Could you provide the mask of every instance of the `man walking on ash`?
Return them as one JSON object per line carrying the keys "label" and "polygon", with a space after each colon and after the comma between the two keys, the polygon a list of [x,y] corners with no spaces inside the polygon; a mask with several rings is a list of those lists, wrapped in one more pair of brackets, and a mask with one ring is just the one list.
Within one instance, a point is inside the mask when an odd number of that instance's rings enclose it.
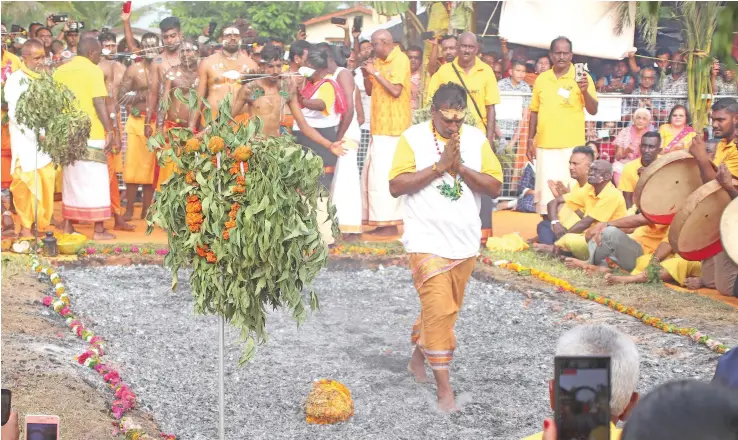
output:
{"label": "man walking on ash", "polygon": [[408,254],[414,283],[420,297],[421,313],[412,329],[411,342],[415,347],[408,369],[420,383],[429,381],[424,367],[427,359],[435,377],[439,409],[446,411],[456,411],[454,395],[449,382],[449,366],[457,342],[453,329],[463,300],[466,284],[474,267],[481,237],[481,221],[479,216],[482,195],[494,198],[498,196],[503,179],[500,163],[492,151],[485,132],[475,127],[463,124],[467,111],[467,98],[465,88],[453,83],[440,85],[432,100],[432,121],[414,125],[404,132],[398,142],[389,177],[389,191],[394,198],[404,196],[402,200],[405,206],[403,244]]}

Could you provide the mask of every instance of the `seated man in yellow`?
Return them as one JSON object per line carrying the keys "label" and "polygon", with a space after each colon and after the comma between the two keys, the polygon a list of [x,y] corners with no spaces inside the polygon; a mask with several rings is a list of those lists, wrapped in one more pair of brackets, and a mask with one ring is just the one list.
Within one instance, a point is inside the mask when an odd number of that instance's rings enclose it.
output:
{"label": "seated man in yellow", "polygon": [[661,135],[657,132],[646,132],[642,137],[640,146],[641,154],[641,158],[628,162],[624,167],[620,177],[618,187],[622,192],[628,210],[633,206],[633,194],[642,171],[657,159],[662,151],[661,146]]}
{"label": "seated man in yellow", "polygon": [[[556,356],[609,356],[611,361],[610,436],[610,440],[619,440],[621,435],[621,430],[615,427],[617,422],[626,420],[637,403],[640,395],[636,391],[639,375],[639,356],[637,347],[631,338],[610,326],[601,324],[577,326],[566,332],[559,338],[555,352]],[[550,401],[553,409],[554,399],[554,381],[550,380],[549,385]],[[538,440],[543,438],[543,433],[537,433],[523,440]],[[589,438],[600,438],[594,430]]]}
{"label": "seated man in yellow", "polygon": [[[555,253],[562,251],[570,253],[580,260],[587,260],[589,256],[588,246],[584,235],[585,231],[598,222],[604,223],[626,216],[626,207],[622,194],[611,182],[613,173],[612,166],[607,160],[596,160],[590,167],[588,178],[588,184],[579,189],[558,197],[548,203],[547,208],[553,231],[558,241],[552,246],[537,246],[536,250]],[[564,203],[574,211],[581,210],[584,215],[575,225],[568,229],[560,223],[558,215],[560,206]]]}

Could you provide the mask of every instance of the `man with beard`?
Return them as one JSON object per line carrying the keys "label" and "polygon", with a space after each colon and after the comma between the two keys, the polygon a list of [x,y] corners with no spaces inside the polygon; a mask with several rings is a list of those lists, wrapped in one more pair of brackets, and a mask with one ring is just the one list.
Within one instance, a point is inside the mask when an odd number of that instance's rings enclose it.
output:
{"label": "man with beard", "polygon": [[[106,87],[108,91],[106,102],[111,120],[116,128],[120,127],[118,96],[118,89],[126,71],[126,67],[121,63],[117,61],[117,51],[116,36],[108,31],[99,35],[98,39],[102,46],[103,57],[98,64],[103,71]],[[135,226],[128,224],[121,215],[120,194],[118,183],[117,172],[122,169],[122,155],[120,150],[108,152],[108,165],[111,205],[111,209],[115,222],[114,230],[133,231]]]}
{"label": "man with beard", "polygon": [[146,114],[144,130],[147,138],[151,136],[153,131],[152,124],[156,116],[156,112],[159,108],[160,90],[163,83],[165,73],[180,63],[180,59],[179,48],[182,38],[179,19],[175,17],[168,17],[160,22],[161,38],[164,49],[160,55],[154,60],[150,81],[148,102],[149,108],[153,110]]}
{"label": "man with beard", "polygon": [[[714,137],[721,139],[717,147],[714,159],[710,160],[705,143],[701,136],[695,136],[688,151],[694,156],[698,163],[703,183],[707,183],[716,179],[727,191],[731,198],[735,198],[736,188],[731,188],[731,181],[730,176],[738,176],[738,102],[732,98],[723,98],[713,103],[711,117]],[[716,288],[723,295],[733,295],[734,286],[738,273],[738,266],[730,260],[725,251],[702,262],[702,277],[686,278],[685,285],[692,290],[702,287]]]}
{"label": "man with beard", "polygon": [[126,186],[126,196],[127,204],[124,218],[127,222],[132,219],[135,200],[139,185],[143,186],[143,202],[141,216],[143,220],[151,203],[154,191],[153,186],[154,170],[156,163],[156,158],[154,153],[148,150],[145,132],[145,119],[151,111],[155,111],[148,103],[150,80],[154,73],[153,61],[157,58],[160,41],[157,35],[150,33],[142,35],[143,59],[132,64],[126,71],[119,87],[119,94],[130,106],[129,114],[125,129],[127,136],[127,145],[123,176]]}
{"label": "man with beard", "polygon": [[440,49],[437,38],[430,40],[432,46],[427,68],[430,75],[434,75],[440,68],[444,64],[452,62],[458,56],[458,40],[456,36],[452,35],[444,35],[440,41]]}
{"label": "man with beard", "polygon": [[[258,65],[249,57],[240,53],[239,49],[241,38],[239,29],[235,26],[228,26],[223,30],[221,39],[224,49],[219,53],[215,53],[200,63],[198,70],[197,94],[200,98],[207,99],[215,118],[217,114],[219,102],[230,92],[235,96],[241,85],[244,74],[258,70]],[[198,128],[200,112],[193,112],[189,121],[189,127],[194,130]]]}
{"label": "man with beard", "polygon": [[[199,58],[199,49],[192,39],[185,39],[179,46],[179,63],[165,73],[162,100],[157,117],[157,128],[159,132],[163,133],[168,144],[172,146],[172,140],[176,134],[171,129],[178,128],[185,128],[190,117],[190,110],[187,104],[175,98],[174,90],[180,90],[183,96],[188,97],[191,90],[197,86],[197,69]],[[157,167],[158,173],[155,172],[156,191],[161,191],[161,185],[167,181],[174,171],[175,164],[168,160],[162,168]]]}
{"label": "man with beard", "polygon": [[[14,196],[13,203],[20,218],[20,237],[31,237],[34,223],[38,231],[44,231],[52,221],[54,199],[55,169],[50,157],[45,153],[39,150],[36,135],[31,129],[20,124],[16,118],[18,102],[22,94],[28,89],[30,81],[40,77],[45,56],[43,44],[39,40],[30,39],[25,42],[22,49],[22,63],[19,69],[10,75],[4,85],[4,97],[8,106],[9,128],[12,156],[12,181],[10,189]],[[37,209],[38,220],[35,215]]]}
{"label": "man with beard", "polygon": [[107,162],[106,153],[119,145],[119,134],[109,117],[105,100],[108,95],[102,70],[97,65],[101,56],[101,46],[97,40],[90,38],[84,38],[79,45],[78,54],[55,71],[54,80],[68,87],[75,96],[81,110],[89,116],[91,123],[90,139],[88,141],[88,157],[84,160],[79,160],[63,169],[62,211],[65,221],[63,232],[70,233],[74,232],[71,221],[85,221],[94,222],[94,240],[108,240],[116,237],[105,230],[103,222],[110,217],[110,193],[108,185],[104,184],[108,179]]}
{"label": "man with beard", "polygon": [[[668,226],[655,224],[647,219],[641,214],[636,214],[611,221],[599,223],[590,229],[585,236],[588,242],[589,257],[587,261],[571,258],[565,260],[566,267],[594,270],[606,269],[606,260],[610,259],[622,269],[628,272],[634,271],[638,260],[642,255],[653,254],[667,234]],[[642,157],[638,160],[631,161],[624,170],[619,183],[619,188],[623,193],[628,208],[632,205],[633,192],[639,177],[643,170],[657,159],[661,150],[661,135],[656,132],[649,132],[643,136],[641,146]]]}

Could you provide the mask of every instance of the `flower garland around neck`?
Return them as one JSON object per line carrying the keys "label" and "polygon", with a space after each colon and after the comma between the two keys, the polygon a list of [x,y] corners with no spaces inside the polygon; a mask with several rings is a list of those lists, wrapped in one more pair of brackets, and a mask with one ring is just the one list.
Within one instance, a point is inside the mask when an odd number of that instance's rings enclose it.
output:
{"label": "flower garland around neck", "polygon": [[[452,201],[458,201],[463,192],[462,182],[462,178],[455,173],[449,172],[449,173],[454,179],[453,185],[443,180],[443,183],[436,186],[442,196]],[[438,134],[435,126],[432,122],[432,129],[435,146],[439,157],[442,155],[438,141]],[[450,139],[447,143],[445,148],[448,147],[451,141]]]}

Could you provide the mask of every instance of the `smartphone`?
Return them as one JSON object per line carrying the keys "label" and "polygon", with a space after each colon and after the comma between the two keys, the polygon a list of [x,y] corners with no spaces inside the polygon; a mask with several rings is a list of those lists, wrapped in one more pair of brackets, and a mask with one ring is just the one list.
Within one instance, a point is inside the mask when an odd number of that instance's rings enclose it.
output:
{"label": "smartphone", "polygon": [[68,14],[55,14],[57,15],[52,15],[51,18],[54,23],[60,23],[67,22],[68,20]]}
{"label": "smartphone", "polygon": [[435,33],[432,31],[428,31],[426,32],[422,32],[421,35],[421,40],[423,41],[430,40],[434,38],[435,38]]}
{"label": "smartphone", "polygon": [[2,389],[1,416],[0,425],[4,426],[8,421],[10,415],[11,401],[11,396],[12,394],[10,390],[6,389]]}
{"label": "smartphone", "polygon": [[127,14],[131,12],[131,6],[132,2],[130,1],[125,1],[123,4],[122,8],[122,12]]}
{"label": "smartphone", "polygon": [[611,368],[610,357],[576,357],[556,356],[555,361],[555,418],[557,426],[558,438],[569,439],[583,439],[598,438],[609,439],[610,425]]}
{"label": "smartphone", "polygon": [[217,26],[217,22],[213,21],[212,20],[209,24],[208,31],[208,35],[212,38],[214,35],[215,30]]}
{"label": "smartphone", "polygon": [[355,16],[353,22],[353,29],[360,32],[363,27],[363,16]]}
{"label": "smartphone", "polygon": [[17,25],[11,25],[11,33],[17,34],[19,33],[24,35],[28,32],[25,29]]}
{"label": "smartphone", "polygon": [[59,417],[51,415],[27,415],[25,418],[25,424],[26,440],[59,440],[60,436]]}
{"label": "smartphone", "polygon": [[298,32],[306,33],[306,28],[305,24],[298,24]]}
{"label": "smartphone", "polygon": [[576,63],[575,66],[575,79],[577,82],[581,81],[584,77],[586,72],[588,71],[588,65],[585,63]]}
{"label": "smartphone", "polygon": [[110,27],[108,26],[102,26],[101,29],[101,33],[106,33],[110,31]]}
{"label": "smartphone", "polygon": [[337,17],[333,17],[335,18],[331,18],[331,23],[334,24],[340,25],[344,25],[347,23],[347,19],[345,18]]}

